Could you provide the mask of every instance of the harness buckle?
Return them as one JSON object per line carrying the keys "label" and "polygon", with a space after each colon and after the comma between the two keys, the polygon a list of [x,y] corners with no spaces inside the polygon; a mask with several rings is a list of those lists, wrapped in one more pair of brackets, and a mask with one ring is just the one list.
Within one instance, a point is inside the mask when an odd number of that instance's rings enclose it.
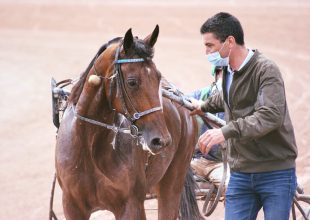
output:
{"label": "harness buckle", "polygon": [[135,125],[131,125],[130,128],[130,134],[135,137],[137,137],[139,133],[139,130],[137,126]]}
{"label": "harness buckle", "polygon": [[135,113],[134,113],[132,118],[134,119],[132,120],[138,120],[141,116],[141,114],[137,112]]}

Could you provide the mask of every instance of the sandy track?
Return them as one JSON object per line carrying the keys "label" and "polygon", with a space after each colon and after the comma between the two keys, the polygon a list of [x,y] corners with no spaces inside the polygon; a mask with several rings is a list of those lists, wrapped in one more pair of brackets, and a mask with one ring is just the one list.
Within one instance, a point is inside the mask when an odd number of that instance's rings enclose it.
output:
{"label": "sandy track", "polygon": [[[0,1],[0,85],[2,97],[0,101],[1,110],[0,121],[1,152],[0,157],[1,192],[0,201],[0,219],[46,219],[48,214],[49,193],[54,169],[54,155],[55,129],[51,123],[50,79],[53,75],[56,79],[75,78],[84,70],[99,47],[107,41],[117,36],[122,36],[128,28],[132,27],[134,34],[143,37],[152,31],[156,24],[160,24],[160,35],[156,46],[155,61],[160,71],[170,80],[185,92],[204,86],[210,82],[209,65],[204,54],[199,29],[206,18],[219,11],[228,11],[239,17],[245,29],[247,46],[258,49],[277,62],[283,72],[290,112],[295,128],[299,151],[299,156],[297,160],[298,179],[310,195],[310,176],[309,129],[310,91],[308,87],[310,80],[310,71],[308,67],[310,61],[308,40],[310,36],[309,27],[310,4],[306,1],[252,1],[248,3],[244,1],[195,1],[191,3],[176,1],[150,3],[146,1],[131,2],[119,1],[115,3],[111,1],[67,1],[64,5],[59,1],[43,1]],[[156,219],[156,202],[152,200],[146,203],[148,219]],[[58,215],[62,216],[60,188],[56,189],[55,207]],[[209,219],[222,219],[223,209],[221,205]],[[103,219],[114,219],[105,213]]]}

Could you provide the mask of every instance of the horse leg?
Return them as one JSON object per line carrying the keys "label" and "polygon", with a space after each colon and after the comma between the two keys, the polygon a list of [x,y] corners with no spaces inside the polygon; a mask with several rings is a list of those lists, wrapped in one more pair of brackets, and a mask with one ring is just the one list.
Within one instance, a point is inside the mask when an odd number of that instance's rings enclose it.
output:
{"label": "horse leg", "polygon": [[[176,220],[178,216],[179,205],[180,203],[181,194],[183,187],[185,172],[180,172],[187,169],[181,164],[175,164],[177,160],[174,160],[168,169],[165,175],[160,182],[156,189],[158,198],[158,220]],[[184,160],[181,161],[184,163]],[[178,167],[178,169],[175,168]]]}
{"label": "horse leg", "polygon": [[[188,172],[187,163],[184,163],[184,160],[174,159],[168,169],[165,175],[157,187],[158,205],[158,220],[177,220],[180,207],[181,194],[184,188],[184,184],[190,185],[193,180],[191,175]],[[191,194],[181,198],[184,199],[182,206],[186,209],[186,216],[180,216],[180,219],[188,220],[189,219],[193,220],[196,219],[203,219],[200,214],[199,211],[193,188],[195,186],[191,185],[192,190],[185,192]],[[186,184],[185,181],[185,175],[186,177]]]}
{"label": "horse leg", "polygon": [[63,207],[66,220],[87,220],[90,218],[91,212],[91,211],[80,205],[78,205],[78,201],[77,203],[71,196],[63,194]]}
{"label": "horse leg", "polygon": [[146,220],[146,217],[144,207],[144,200],[140,201],[138,199],[134,198],[130,198],[126,203],[124,209],[118,210],[117,214],[115,211],[114,214],[117,220]]}

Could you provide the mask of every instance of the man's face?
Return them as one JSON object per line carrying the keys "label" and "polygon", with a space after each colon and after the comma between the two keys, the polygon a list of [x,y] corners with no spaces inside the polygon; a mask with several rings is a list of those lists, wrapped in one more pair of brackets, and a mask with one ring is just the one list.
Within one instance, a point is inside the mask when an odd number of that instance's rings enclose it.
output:
{"label": "man's face", "polygon": [[214,52],[219,51],[221,56],[222,57],[223,57],[227,56],[229,52],[229,48],[224,45],[223,47],[223,44],[225,43],[221,43],[220,40],[215,37],[213,33],[204,33],[203,35],[202,33],[203,43],[205,46],[205,50],[207,55]]}

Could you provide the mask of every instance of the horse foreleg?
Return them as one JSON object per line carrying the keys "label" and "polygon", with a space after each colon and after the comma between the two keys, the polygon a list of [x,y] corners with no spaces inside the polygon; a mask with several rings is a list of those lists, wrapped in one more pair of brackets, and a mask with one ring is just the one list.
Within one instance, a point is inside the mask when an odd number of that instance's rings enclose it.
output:
{"label": "horse foreleg", "polygon": [[90,218],[91,212],[92,211],[88,210],[77,202],[70,196],[66,195],[63,194],[63,207],[66,220],[87,220]]}

